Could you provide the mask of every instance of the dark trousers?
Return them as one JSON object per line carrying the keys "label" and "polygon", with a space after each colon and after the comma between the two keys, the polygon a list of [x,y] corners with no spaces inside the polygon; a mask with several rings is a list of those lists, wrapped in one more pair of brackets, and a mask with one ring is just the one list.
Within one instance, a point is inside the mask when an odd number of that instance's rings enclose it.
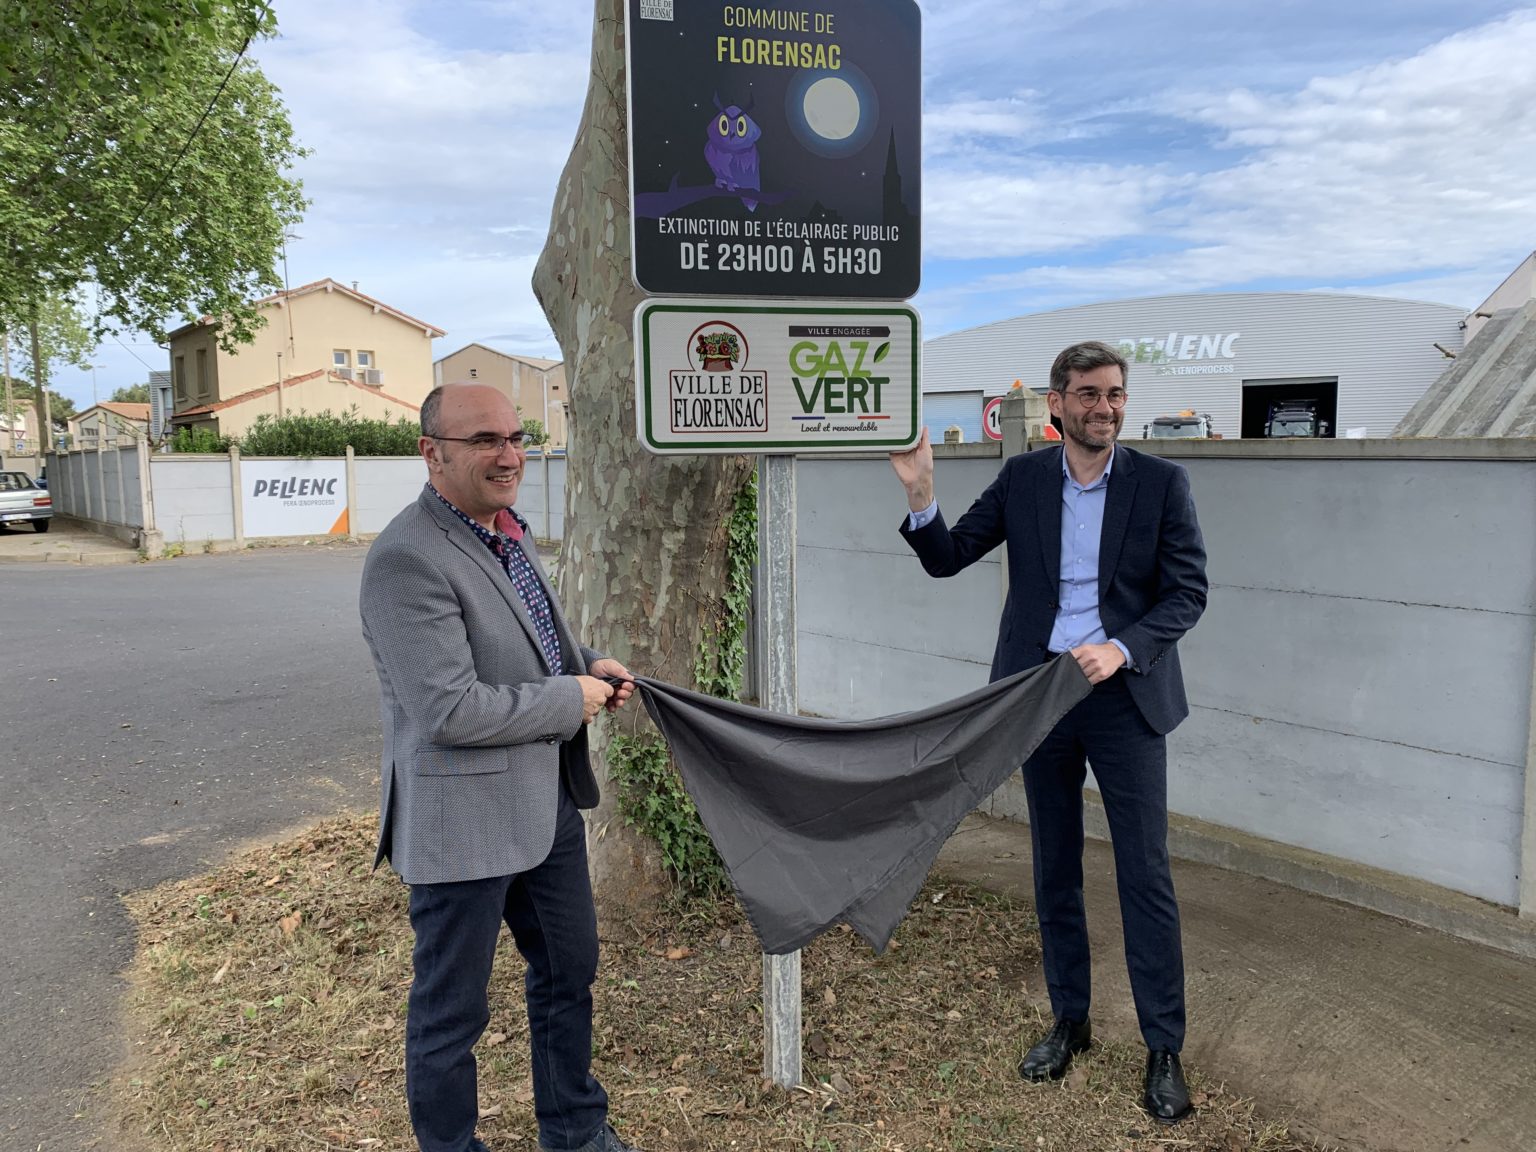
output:
{"label": "dark trousers", "polygon": [[1148,726],[1130,695],[1122,672],[1101,683],[1063,719],[1023,766],[1034,861],[1034,884],[1048,990],[1056,1018],[1087,1020],[1091,995],[1090,949],[1083,895],[1083,791],[1086,761],[1090,761],[1100,789],[1111,833],[1129,976],[1143,1039],[1149,1048],[1181,1051],[1185,1029],[1184,977],[1179,915],[1170,872],[1167,844],[1166,742]]}
{"label": "dark trousers", "polygon": [[505,922],[527,963],[526,1000],[531,1041],[534,1100],[541,1146],[556,1151],[577,1148],[598,1133],[607,1120],[607,1095],[590,1071],[592,1024],[591,988],[598,962],[596,919],[588,873],[584,825],[580,813],[562,787],[556,835],[549,856],[536,868],[518,875],[455,883],[411,886],[410,916],[415,938],[406,1038],[406,1071],[409,1114],[422,1152],[467,1152],[478,1120],[477,1064],[471,1050],[489,1022],[488,987],[501,923]]}

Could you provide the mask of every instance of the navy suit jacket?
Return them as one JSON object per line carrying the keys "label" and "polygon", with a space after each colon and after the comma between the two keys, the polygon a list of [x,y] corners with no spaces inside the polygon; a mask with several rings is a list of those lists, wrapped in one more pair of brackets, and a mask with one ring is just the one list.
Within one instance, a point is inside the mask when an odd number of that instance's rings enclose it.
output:
{"label": "navy suit jacket", "polygon": [[[1119,445],[1108,483],[1100,547],[1099,612],[1107,636],[1125,644],[1136,667],[1122,672],[1132,697],[1153,731],[1166,735],[1189,714],[1176,643],[1201,617],[1207,598],[1206,555],[1184,467]],[[1060,528],[1062,512],[1062,447],[1015,455],[952,529],[940,514],[921,529],[910,531],[904,518],[901,532],[930,576],[952,576],[1006,542],[1008,590],[991,672],[993,682],[1044,662],[1058,607],[1060,580]]]}

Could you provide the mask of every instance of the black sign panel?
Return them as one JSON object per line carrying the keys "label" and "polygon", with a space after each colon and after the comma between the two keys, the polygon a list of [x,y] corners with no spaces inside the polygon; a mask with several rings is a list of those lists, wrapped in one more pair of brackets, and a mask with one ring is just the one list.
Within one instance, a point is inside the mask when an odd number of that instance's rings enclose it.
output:
{"label": "black sign panel", "polygon": [[920,12],[914,0],[792,0],[788,3],[720,3],[715,0],[628,0],[630,161],[634,279],[651,294],[892,300],[914,296],[920,279]]}

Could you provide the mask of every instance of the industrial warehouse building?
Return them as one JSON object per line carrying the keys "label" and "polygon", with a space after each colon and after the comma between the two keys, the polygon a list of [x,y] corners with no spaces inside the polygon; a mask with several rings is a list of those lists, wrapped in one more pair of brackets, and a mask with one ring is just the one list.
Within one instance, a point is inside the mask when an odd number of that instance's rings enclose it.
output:
{"label": "industrial warehouse building", "polygon": [[1189,410],[1210,415],[1213,431],[1225,438],[1261,438],[1270,414],[1284,404],[1310,406],[1327,436],[1387,437],[1463,348],[1468,313],[1460,307],[1362,295],[1288,292],[1251,292],[1174,295],[1099,303],[1027,315],[949,334],[925,342],[923,371],[924,419],[935,442],[954,426],[968,443],[982,440],[985,400],[1006,393],[1017,379],[1038,392],[1046,389],[1050,364],[1063,346],[1094,338],[1121,346],[1131,364],[1123,438],[1139,438],[1154,418]]}

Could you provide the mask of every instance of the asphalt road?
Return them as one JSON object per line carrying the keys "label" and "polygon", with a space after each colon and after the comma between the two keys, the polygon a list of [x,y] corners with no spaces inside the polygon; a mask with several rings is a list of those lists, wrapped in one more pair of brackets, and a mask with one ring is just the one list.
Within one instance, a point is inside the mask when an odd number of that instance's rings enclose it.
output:
{"label": "asphalt road", "polygon": [[358,622],[356,598],[366,548],[353,546],[200,556],[122,567],[15,564],[0,572],[0,863],[0,990],[0,1150],[24,1152],[116,1146],[106,1124],[105,1085],[126,1054],[120,1004],[135,937],[118,895],[205,870],[235,847],[336,812],[375,805],[379,740],[377,686]]}

